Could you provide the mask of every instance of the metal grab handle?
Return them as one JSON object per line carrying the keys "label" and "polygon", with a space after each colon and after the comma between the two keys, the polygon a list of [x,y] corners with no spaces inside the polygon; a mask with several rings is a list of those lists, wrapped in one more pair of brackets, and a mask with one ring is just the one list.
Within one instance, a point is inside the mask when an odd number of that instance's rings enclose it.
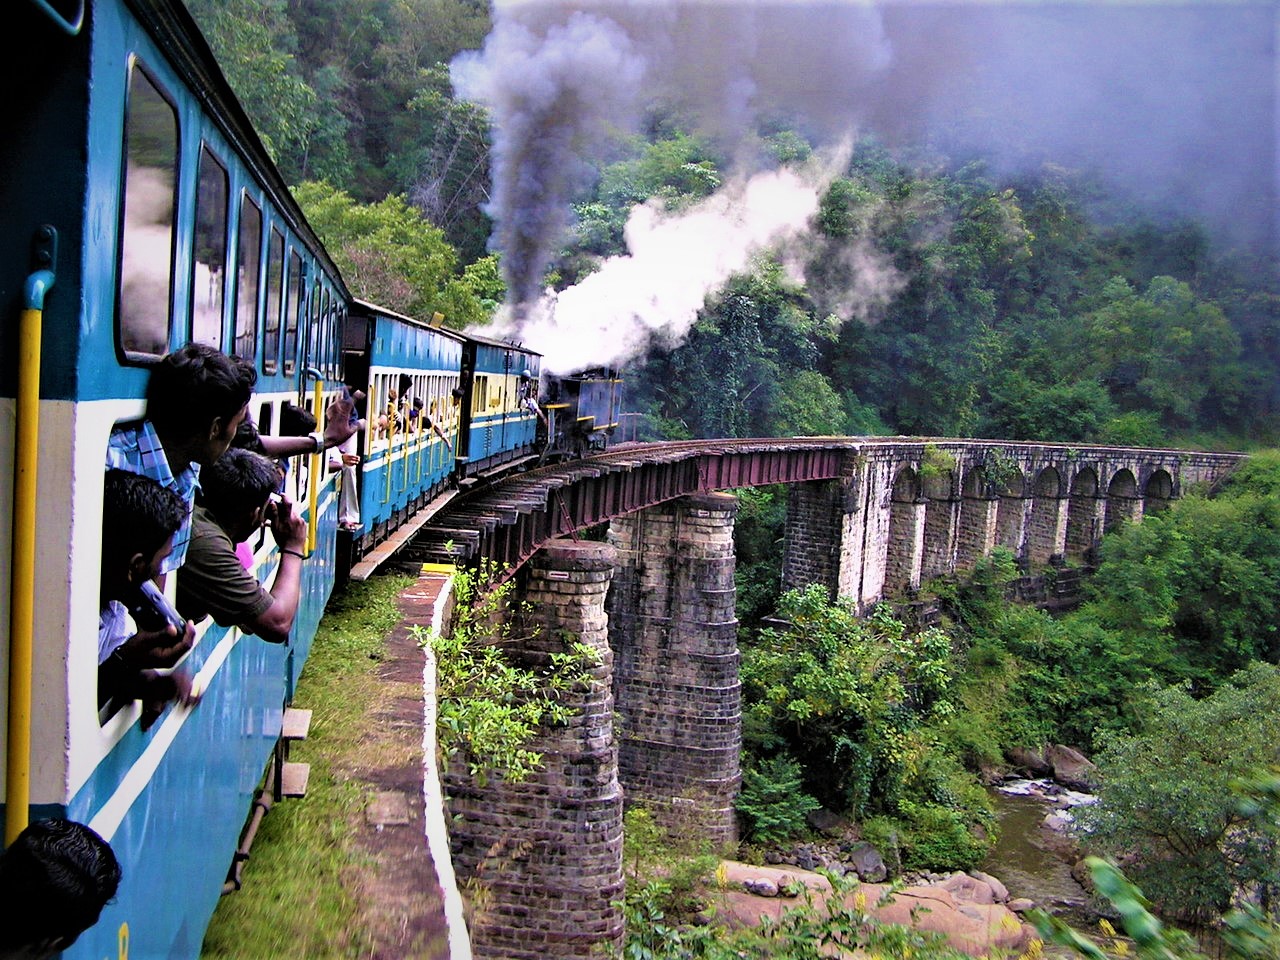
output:
{"label": "metal grab handle", "polygon": [[4,844],[10,844],[28,824],[30,798],[33,643],[35,614],[36,532],[42,330],[45,297],[55,282],[57,232],[52,227],[43,226],[35,239],[35,260],[38,268],[28,276],[24,288],[24,305],[18,331],[18,375],[16,406],[9,641],[8,709]]}

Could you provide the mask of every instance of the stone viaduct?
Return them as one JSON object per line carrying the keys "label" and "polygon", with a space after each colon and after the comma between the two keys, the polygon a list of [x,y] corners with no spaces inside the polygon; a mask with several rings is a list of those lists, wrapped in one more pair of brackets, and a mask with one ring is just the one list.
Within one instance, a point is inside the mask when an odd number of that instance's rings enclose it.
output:
{"label": "stone viaduct", "polygon": [[[517,960],[597,957],[621,952],[622,801],[645,803],[667,821],[723,843],[734,840],[741,737],[733,537],[737,500],[722,489],[790,483],[783,567],[784,586],[820,583],[864,609],[883,599],[908,595],[928,579],[966,569],[998,546],[1009,548],[1027,570],[1087,556],[1112,527],[1162,509],[1193,487],[1211,489],[1235,467],[1241,456],[1164,450],[910,438],[808,438],[793,440],[696,442],[629,446],[598,458],[527,474],[450,507],[433,518],[411,547],[417,559],[491,557],[511,565],[546,639],[530,656],[544,656],[567,631],[600,655],[591,684],[576,694],[573,720],[541,736],[544,767],[527,782],[475,784],[462,767],[445,772],[455,863],[461,876],[481,879],[487,892],[470,926],[476,956]],[[606,541],[579,539],[578,530],[609,522]]]}

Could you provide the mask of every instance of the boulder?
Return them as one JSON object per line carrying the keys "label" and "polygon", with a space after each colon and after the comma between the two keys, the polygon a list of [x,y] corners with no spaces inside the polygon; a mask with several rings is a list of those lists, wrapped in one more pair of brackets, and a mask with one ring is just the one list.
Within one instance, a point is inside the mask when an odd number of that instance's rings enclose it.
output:
{"label": "boulder", "polygon": [[986,883],[991,889],[995,902],[1002,903],[1009,899],[1009,892],[1005,885],[998,879],[984,872],[977,870],[969,870],[968,875],[979,881]]}
{"label": "boulder", "polygon": [[1096,766],[1077,750],[1067,746],[1054,744],[1047,747],[1044,758],[1051,764],[1054,778],[1060,783],[1076,790],[1089,791],[1096,789],[1098,781]]}
{"label": "boulder", "polygon": [[848,831],[849,824],[848,820],[830,811],[821,808],[810,812],[806,816],[806,821],[812,829],[827,836],[834,837],[841,836]]}
{"label": "boulder", "polygon": [[1072,818],[1069,813],[1062,811],[1053,811],[1045,815],[1042,821],[1043,826],[1049,830],[1060,833],[1065,832],[1070,828],[1073,822]]}
{"label": "boulder", "polygon": [[1024,913],[1035,908],[1036,904],[1033,900],[1026,898],[1016,898],[1008,901],[1006,905],[1008,909],[1016,913]]}
{"label": "boulder", "polygon": [[1042,753],[1029,748],[1021,747],[1014,747],[1007,751],[1008,758],[1011,763],[1034,776],[1046,776],[1053,774],[1053,768]]}
{"label": "boulder", "polygon": [[846,861],[851,869],[855,871],[861,880],[876,883],[883,881],[888,875],[887,868],[879,851],[871,843],[860,841],[850,846],[846,854]]}
{"label": "boulder", "polygon": [[946,890],[957,901],[978,904],[989,905],[994,903],[995,899],[992,888],[985,882],[963,873],[956,873],[949,877],[940,884],[941,889]]}
{"label": "boulder", "polygon": [[751,877],[742,881],[742,886],[745,891],[757,896],[772,898],[779,896],[779,889],[777,883],[770,879],[762,877]]}

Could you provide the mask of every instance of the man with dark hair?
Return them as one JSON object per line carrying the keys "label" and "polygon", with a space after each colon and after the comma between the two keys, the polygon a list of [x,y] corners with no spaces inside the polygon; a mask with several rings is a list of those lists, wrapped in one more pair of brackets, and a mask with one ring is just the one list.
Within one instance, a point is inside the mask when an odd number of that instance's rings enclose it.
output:
{"label": "man with dark hair", "polygon": [[121,879],[120,865],[109,845],[92,829],[71,820],[38,820],[26,827],[0,856],[0,904],[5,916],[0,926],[0,960],[44,960],[71,946],[85,930],[96,923],[104,906],[115,896]]}
{"label": "man with dark hair", "polygon": [[100,577],[100,617],[98,641],[99,684],[98,701],[100,707],[113,697],[144,700],[144,730],[171,699],[189,700],[190,684],[185,675],[160,672],[178,662],[194,643],[194,627],[188,622],[180,633],[175,624],[162,625],[157,612],[151,629],[139,629],[129,611],[150,609],[141,588],[155,577],[171,549],[173,537],[187,516],[186,504],[176,492],[143,475],[111,469],[104,476],[103,519]]}
{"label": "man with dark hair", "polygon": [[251,363],[227,355],[205,344],[191,343],[165,356],[152,371],[147,392],[147,419],[117,427],[109,437],[106,466],[146,475],[179,493],[187,505],[187,516],[174,538],[173,549],[161,567],[161,574],[177,569],[183,563],[190,534],[190,514],[201,468],[217,460],[228,448],[246,414],[257,375]]}
{"label": "man with dark hair", "polygon": [[[209,615],[222,626],[237,626],[270,642],[286,643],[300,599],[300,580],[307,528],[288,500],[276,500],[272,497],[280,478],[274,462],[248,450],[233,448],[203,471],[200,504],[196,507],[190,548],[177,585],[177,607],[183,616],[197,621]],[[235,545],[246,540],[267,522],[282,556],[272,587],[267,591],[236,556]]]}

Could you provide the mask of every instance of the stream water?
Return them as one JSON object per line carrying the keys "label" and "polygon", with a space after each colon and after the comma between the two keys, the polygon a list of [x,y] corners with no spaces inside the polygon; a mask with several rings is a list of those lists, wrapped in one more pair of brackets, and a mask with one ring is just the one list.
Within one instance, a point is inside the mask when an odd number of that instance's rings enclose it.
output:
{"label": "stream water", "polygon": [[1032,795],[1017,795],[993,788],[992,796],[999,822],[999,838],[980,868],[1001,880],[1007,887],[1012,898],[1029,898],[1052,913],[1073,912],[1084,907],[1088,899],[1084,890],[1070,874],[1070,865],[1049,849],[1052,836],[1043,826],[1044,818],[1054,810],[1054,805]]}

